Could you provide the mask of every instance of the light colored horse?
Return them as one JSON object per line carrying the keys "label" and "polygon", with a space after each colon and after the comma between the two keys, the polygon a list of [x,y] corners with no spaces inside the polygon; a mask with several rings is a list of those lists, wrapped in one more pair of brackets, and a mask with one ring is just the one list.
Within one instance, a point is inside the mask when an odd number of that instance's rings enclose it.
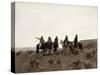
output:
{"label": "light colored horse", "polygon": [[62,45],[62,53],[65,54],[68,52],[68,46],[67,43],[65,47],[64,42],[63,40],[60,40],[60,44]]}

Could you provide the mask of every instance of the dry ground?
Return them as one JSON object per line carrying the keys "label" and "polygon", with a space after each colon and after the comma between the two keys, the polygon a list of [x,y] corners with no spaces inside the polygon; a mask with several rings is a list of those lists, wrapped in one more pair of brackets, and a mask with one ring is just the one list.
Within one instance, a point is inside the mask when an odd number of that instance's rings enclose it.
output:
{"label": "dry ground", "polygon": [[93,46],[91,47],[85,48],[85,46],[82,52],[78,52],[80,53],[76,55],[71,55],[67,53],[68,54],[63,54],[61,53],[61,49],[57,51],[59,52],[55,54],[54,53],[46,55],[43,56],[41,53],[38,55],[33,51],[25,51],[27,52],[20,51],[16,53],[16,68],[15,68],[17,73],[30,72],[37,72],[46,71],[50,71],[65,70],[74,70],[79,69],[77,70],[82,69],[88,69],[97,68],[97,50],[96,45],[94,48]]}
{"label": "dry ground", "polygon": [[77,55],[64,54],[60,53],[54,54],[50,54],[43,56],[42,54],[36,55],[35,52],[29,53],[27,55],[27,51],[26,53],[20,52],[20,53],[16,55],[16,72],[30,72],[45,71],[50,71],[61,70],[65,70],[80,69],[85,69],[96,68],[97,66],[97,58],[96,49],[91,49],[87,50],[89,49],[83,49],[85,50]]}

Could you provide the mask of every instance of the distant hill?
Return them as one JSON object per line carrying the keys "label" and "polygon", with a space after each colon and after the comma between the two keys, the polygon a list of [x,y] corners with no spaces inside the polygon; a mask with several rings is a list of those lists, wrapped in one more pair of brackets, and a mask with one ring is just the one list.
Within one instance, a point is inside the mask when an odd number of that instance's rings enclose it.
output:
{"label": "distant hill", "polygon": [[80,40],[81,43],[82,41],[83,47],[84,48],[97,48],[97,39],[89,39],[85,40]]}

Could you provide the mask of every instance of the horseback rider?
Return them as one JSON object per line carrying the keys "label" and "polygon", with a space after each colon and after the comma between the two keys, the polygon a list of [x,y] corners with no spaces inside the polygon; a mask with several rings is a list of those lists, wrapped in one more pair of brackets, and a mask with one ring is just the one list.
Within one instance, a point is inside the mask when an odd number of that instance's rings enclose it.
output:
{"label": "horseback rider", "polygon": [[54,54],[56,52],[58,47],[59,47],[58,44],[58,37],[56,35],[56,39],[55,37],[53,48],[54,46]]}
{"label": "horseback rider", "polygon": [[58,37],[56,35],[55,41],[58,42]]}
{"label": "horseback rider", "polygon": [[39,44],[36,45],[36,49],[37,47],[36,51],[37,55],[39,53],[39,49],[44,42],[45,42],[43,36],[39,37],[41,38],[35,37],[35,38],[39,40]]}
{"label": "horseback rider", "polygon": [[64,46],[67,46],[68,44],[68,36],[66,34],[64,41]]}
{"label": "horseback rider", "polygon": [[51,37],[49,35],[47,42],[47,47],[49,50],[49,52],[50,54],[53,47],[53,45]]}
{"label": "horseback rider", "polygon": [[40,44],[43,44],[45,42],[43,36],[41,36],[40,40]]}
{"label": "horseback rider", "polygon": [[74,39],[74,46],[76,49],[78,41],[78,36],[77,33]]}
{"label": "horseback rider", "polygon": [[78,35],[76,34],[74,41],[74,43],[77,43],[78,41]]}
{"label": "horseback rider", "polygon": [[47,42],[52,42],[52,40],[50,36],[49,35]]}
{"label": "horseback rider", "polygon": [[43,44],[45,41],[42,35],[41,38],[35,37],[36,39],[40,40],[39,44]]}

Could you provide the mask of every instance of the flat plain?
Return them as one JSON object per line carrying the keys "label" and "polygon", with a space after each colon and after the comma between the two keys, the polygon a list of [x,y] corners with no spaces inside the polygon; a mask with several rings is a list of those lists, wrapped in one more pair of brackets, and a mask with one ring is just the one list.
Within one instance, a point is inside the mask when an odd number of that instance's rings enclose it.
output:
{"label": "flat plain", "polygon": [[53,53],[49,54],[43,55],[41,52],[37,55],[35,51],[36,50],[30,50],[28,49],[24,51],[25,50],[20,50],[16,52],[15,61],[16,65],[15,66],[16,73],[22,73],[26,72],[24,73],[31,72],[37,72],[52,71],[67,70],[73,70],[88,69],[92,69],[97,68],[97,39],[92,39],[90,40],[81,40],[81,41],[83,44],[83,49],[82,53],[81,51],[77,49],[78,53],[74,55],[69,53],[63,54],[62,52],[62,48],[60,49],[58,49],[56,54],[52,52]]}

